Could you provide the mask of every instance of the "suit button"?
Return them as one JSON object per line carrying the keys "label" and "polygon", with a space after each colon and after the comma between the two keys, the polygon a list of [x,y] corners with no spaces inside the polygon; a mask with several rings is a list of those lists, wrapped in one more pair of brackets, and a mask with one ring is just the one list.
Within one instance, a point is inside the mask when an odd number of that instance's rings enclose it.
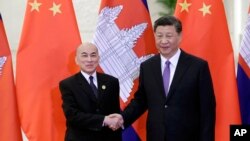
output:
{"label": "suit button", "polygon": [[167,108],[169,106],[165,105],[164,104],[164,108]]}

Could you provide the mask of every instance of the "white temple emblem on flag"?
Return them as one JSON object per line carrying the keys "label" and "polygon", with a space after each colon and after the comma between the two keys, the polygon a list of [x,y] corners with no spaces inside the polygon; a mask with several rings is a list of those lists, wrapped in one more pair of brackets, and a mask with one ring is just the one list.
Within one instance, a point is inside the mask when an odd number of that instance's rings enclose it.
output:
{"label": "white temple emblem on flag", "polygon": [[[241,44],[240,54],[246,63],[249,69],[250,69],[250,34],[249,36],[250,32],[250,22],[248,22],[246,26],[243,38]],[[250,21],[250,15],[248,15],[248,21]]]}
{"label": "white temple emblem on flag", "polygon": [[94,43],[97,47],[99,51],[100,57],[100,65],[103,71],[108,74],[115,76],[119,79],[120,87],[120,96],[124,103],[126,102],[128,97],[129,97],[133,87],[134,83],[133,81],[139,76],[139,68],[141,63],[146,60],[153,56],[155,54],[150,54],[139,58],[133,49],[137,41],[143,33],[147,27],[147,23],[143,23],[135,25],[130,28],[120,30],[118,26],[116,25],[115,21],[122,10],[124,6],[120,5],[112,8],[104,7],[100,12],[97,26],[94,38]]}
{"label": "white temple emblem on flag", "polygon": [[2,70],[3,66],[5,63],[7,59],[7,57],[3,56],[4,57],[0,57],[0,76],[2,74]]}

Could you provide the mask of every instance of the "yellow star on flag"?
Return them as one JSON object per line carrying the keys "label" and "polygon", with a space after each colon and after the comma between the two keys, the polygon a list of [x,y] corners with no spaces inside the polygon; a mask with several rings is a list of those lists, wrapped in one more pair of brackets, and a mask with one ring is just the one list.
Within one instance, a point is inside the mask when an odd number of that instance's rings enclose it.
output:
{"label": "yellow star on flag", "polygon": [[31,11],[34,11],[35,10],[39,12],[39,8],[42,4],[43,3],[38,3],[37,0],[34,0],[33,4],[32,2],[29,2],[29,4],[31,7]]}
{"label": "yellow star on flag", "polygon": [[206,5],[203,1],[203,7],[198,10],[201,11],[203,14],[204,17],[206,14],[210,14],[211,16],[211,10],[210,12],[211,5]]}
{"label": "yellow star on flag", "polygon": [[54,16],[58,13],[62,13],[60,9],[61,5],[61,4],[56,5],[53,1],[53,5],[49,10],[53,11],[53,16]]}
{"label": "yellow star on flag", "polygon": [[189,12],[189,8],[188,10],[189,6],[193,5],[191,3],[187,3],[187,0],[186,0],[182,3],[179,3],[179,4],[181,7],[181,12],[185,11],[188,12]]}

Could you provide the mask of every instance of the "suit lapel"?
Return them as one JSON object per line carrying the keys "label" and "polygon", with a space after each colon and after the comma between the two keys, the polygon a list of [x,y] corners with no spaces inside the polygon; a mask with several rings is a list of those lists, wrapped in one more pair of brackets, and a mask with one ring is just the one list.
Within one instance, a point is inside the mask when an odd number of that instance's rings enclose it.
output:
{"label": "suit lapel", "polygon": [[158,87],[159,85],[160,94],[165,98],[166,98],[164,89],[163,82],[161,67],[161,59],[159,53],[155,58],[154,62],[152,63],[153,65],[154,74],[157,84]]}
{"label": "suit lapel", "polygon": [[76,78],[78,82],[79,86],[81,90],[82,92],[83,90],[83,93],[88,95],[92,101],[97,102],[97,99],[93,93],[92,89],[91,88],[91,87],[88,82],[85,78],[81,73],[80,71],[76,76]]}
{"label": "suit lapel", "polygon": [[107,87],[107,83],[106,85],[107,81],[108,80],[103,79],[103,78],[102,74],[97,72],[97,76],[98,86],[98,94],[99,100],[101,100],[105,90]]}
{"label": "suit lapel", "polygon": [[181,52],[179,60],[177,64],[177,66],[172,82],[170,86],[169,92],[167,98],[167,102],[170,99],[175,92],[175,91],[180,83],[181,80],[185,72],[189,66],[188,56],[185,52],[181,50]]}

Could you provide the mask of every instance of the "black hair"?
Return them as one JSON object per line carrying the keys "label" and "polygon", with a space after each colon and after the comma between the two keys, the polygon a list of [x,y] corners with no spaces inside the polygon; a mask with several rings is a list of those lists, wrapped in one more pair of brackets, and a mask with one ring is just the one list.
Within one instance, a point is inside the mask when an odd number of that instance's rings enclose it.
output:
{"label": "black hair", "polygon": [[180,20],[173,16],[165,16],[161,17],[154,22],[154,32],[155,32],[157,27],[160,26],[164,26],[168,25],[170,26],[174,25],[175,28],[177,33],[180,34],[182,31],[182,24]]}

